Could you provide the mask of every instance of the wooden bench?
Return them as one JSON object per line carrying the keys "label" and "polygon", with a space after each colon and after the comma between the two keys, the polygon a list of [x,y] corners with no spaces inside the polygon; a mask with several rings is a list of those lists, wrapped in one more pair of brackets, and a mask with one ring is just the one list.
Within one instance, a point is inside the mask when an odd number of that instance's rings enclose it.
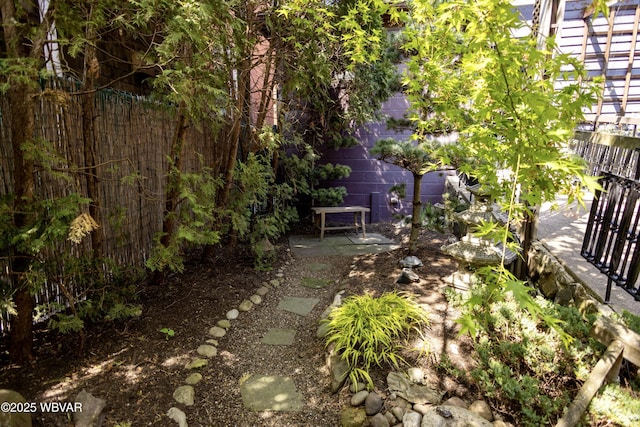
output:
{"label": "wooden bench", "polygon": [[[370,208],[359,206],[346,206],[344,207],[313,207],[312,210],[314,214],[313,217],[314,226],[320,229],[320,240],[322,240],[326,230],[355,229],[357,234],[359,228],[362,228],[362,234],[364,239],[366,236],[366,213],[370,212]],[[335,226],[326,226],[326,214],[341,214],[343,213],[353,213],[354,217],[354,221],[353,225]],[[317,216],[319,216],[319,222],[318,220]]]}

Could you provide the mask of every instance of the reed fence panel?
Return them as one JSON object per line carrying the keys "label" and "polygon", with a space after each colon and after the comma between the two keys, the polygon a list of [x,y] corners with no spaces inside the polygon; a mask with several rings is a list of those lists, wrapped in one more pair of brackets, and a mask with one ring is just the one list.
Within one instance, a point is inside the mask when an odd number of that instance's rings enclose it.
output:
{"label": "reed fence panel", "polygon": [[[99,230],[103,238],[103,255],[121,267],[135,269],[142,268],[150,253],[155,234],[161,230],[164,206],[163,198],[166,187],[167,156],[174,133],[175,120],[175,108],[141,97],[111,90],[103,90],[95,93],[94,148],[99,191]],[[36,196],[42,200],[51,200],[74,193],[87,197],[86,175],[88,171],[83,146],[82,105],[76,84],[68,81],[55,81],[48,84],[41,94],[35,115],[36,125],[36,137],[47,143],[61,160],[54,165],[54,173],[40,168],[36,172]],[[42,254],[42,262],[47,261],[49,268],[45,285],[36,297],[36,303],[55,302],[66,303],[60,288],[61,284],[76,296],[84,292],[83,284],[69,281],[63,260],[64,256],[78,258],[91,252],[90,238],[86,237],[80,244],[64,242]],[[200,155],[207,166],[219,165],[219,149],[215,143],[215,133],[191,126],[187,131],[184,152],[183,171],[194,172],[200,169]],[[13,166],[8,103],[5,96],[0,95],[0,198],[12,194],[14,186]],[[1,258],[0,282],[9,283],[9,267],[6,258]],[[0,333],[7,331],[7,316],[0,320]],[[110,275],[109,267],[105,265],[102,272],[106,277]]]}

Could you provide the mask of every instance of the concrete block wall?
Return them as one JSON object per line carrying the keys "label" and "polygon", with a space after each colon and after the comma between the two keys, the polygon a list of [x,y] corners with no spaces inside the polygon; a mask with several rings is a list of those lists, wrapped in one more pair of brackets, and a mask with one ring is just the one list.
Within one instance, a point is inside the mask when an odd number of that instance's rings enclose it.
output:
{"label": "concrete block wall", "polygon": [[[399,132],[387,128],[385,123],[370,123],[358,129],[355,136],[361,143],[354,147],[336,150],[328,148],[322,155],[320,163],[344,164],[350,166],[352,170],[351,175],[347,178],[326,183],[322,187],[344,186],[348,193],[343,205],[361,205],[371,209],[367,222],[371,223],[394,220],[397,215],[409,215],[412,207],[413,178],[411,173],[399,167],[378,160],[369,154],[369,149],[373,147],[377,140],[390,137],[400,140],[408,140],[411,135],[410,131]],[[422,177],[421,199],[423,203],[427,202],[436,203],[441,201],[444,188],[445,179],[452,172],[432,172]],[[408,107],[408,102],[402,94],[396,94],[383,105],[382,113],[390,117],[402,119]],[[388,192],[393,185],[406,183],[406,198],[394,200],[395,196]],[[349,221],[348,217],[343,218],[333,217],[332,220],[341,221]]]}

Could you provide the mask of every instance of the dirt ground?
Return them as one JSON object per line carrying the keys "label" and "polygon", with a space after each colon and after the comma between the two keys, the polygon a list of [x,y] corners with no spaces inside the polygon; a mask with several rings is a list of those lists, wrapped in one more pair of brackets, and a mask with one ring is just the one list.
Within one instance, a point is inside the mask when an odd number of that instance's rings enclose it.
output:
{"label": "dirt ground", "polygon": [[[468,370],[471,363],[469,339],[457,335],[456,314],[443,296],[443,278],[456,269],[456,263],[438,251],[448,236],[426,231],[421,236],[417,256],[426,264],[417,271],[421,281],[407,286],[394,284],[401,271],[399,263],[407,254],[405,249],[378,254],[353,257],[293,258],[284,238],[277,244],[279,258],[273,271],[263,272],[254,270],[251,257],[240,248],[220,247],[213,258],[190,263],[183,274],[172,275],[163,287],[140,286],[141,317],[124,322],[93,325],[86,329],[83,352],[78,354],[78,336],[60,336],[39,328],[36,342],[37,360],[29,366],[9,366],[4,342],[0,375],[0,387],[18,391],[30,402],[73,401],[81,389],[107,401],[104,426],[177,426],[165,415],[170,407],[176,406],[185,411],[190,426],[334,426],[338,424],[340,410],[349,404],[348,390],[331,395],[323,342],[316,337],[319,316],[342,289],[346,296],[368,292],[376,294],[395,289],[411,292],[430,309],[431,325],[426,332],[428,352],[407,354],[411,363],[424,369],[430,382],[446,392],[445,397],[457,396],[469,400],[476,398],[475,391],[453,380],[436,367],[444,353],[459,369]],[[204,378],[196,387],[196,405],[187,407],[176,404],[171,395],[189,373],[183,367],[196,353],[196,348],[212,337],[206,332],[230,310],[251,296],[262,283],[273,278],[280,268],[284,274],[285,283],[266,294],[262,303],[233,322],[228,334],[219,339],[218,353],[201,372]],[[238,383],[251,373],[291,376],[306,402],[301,412],[251,412],[244,409]],[[275,315],[274,310],[280,299],[286,295],[311,296],[321,301],[307,317]],[[290,346],[255,345],[267,327],[282,327],[283,323],[297,331],[294,344]],[[70,414],[38,413],[33,416],[34,427],[73,426]],[[369,228],[406,245],[409,229],[387,224],[378,224]],[[384,394],[387,369],[379,369],[374,375],[376,390]],[[300,284],[304,278],[312,278],[327,286],[304,288]],[[176,334],[169,338],[159,331],[164,328],[172,329]]]}

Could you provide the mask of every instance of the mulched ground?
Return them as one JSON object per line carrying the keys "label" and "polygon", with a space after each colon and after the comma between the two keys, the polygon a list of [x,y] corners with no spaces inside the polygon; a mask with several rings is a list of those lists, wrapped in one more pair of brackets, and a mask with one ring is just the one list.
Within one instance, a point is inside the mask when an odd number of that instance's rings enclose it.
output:
{"label": "mulched ground", "polygon": [[[324,345],[315,335],[317,318],[338,291],[345,290],[345,296],[368,292],[376,294],[396,288],[394,283],[400,272],[399,261],[407,255],[405,249],[374,255],[366,255],[353,258],[327,257],[311,261],[292,259],[284,239],[277,244],[280,256],[274,271],[262,272],[254,270],[251,257],[240,247],[219,247],[212,258],[190,263],[183,274],[171,276],[161,288],[140,284],[141,317],[124,322],[91,325],[86,329],[83,350],[80,354],[78,336],[61,336],[42,329],[38,329],[36,341],[37,360],[29,366],[9,366],[4,342],[2,348],[0,376],[1,387],[16,390],[31,402],[72,401],[82,389],[107,401],[104,426],[177,426],[166,415],[168,408],[178,406],[172,397],[173,390],[183,383],[187,373],[183,366],[195,353],[195,349],[208,338],[206,331],[229,310],[254,293],[263,282],[273,277],[278,268],[283,268],[286,284],[268,293],[262,304],[236,321],[227,335],[220,339],[219,354],[201,371],[205,379],[196,386],[196,404],[192,407],[184,407],[190,426],[262,425],[267,426],[332,426],[338,423],[340,409],[348,404],[348,392],[329,393],[329,381],[324,358]],[[454,311],[443,296],[443,278],[456,269],[456,263],[438,251],[448,236],[424,231],[416,254],[426,265],[418,270],[420,282],[398,288],[415,294],[420,302],[430,306],[431,326],[427,333],[429,352],[411,360],[424,369],[430,382],[446,392],[445,397],[457,396],[471,400],[477,397],[472,389],[453,380],[435,366],[446,353],[454,365],[466,371],[473,362],[469,357],[471,343],[464,337],[458,337]],[[298,413],[247,413],[242,404],[239,389],[240,378],[269,365],[269,373],[291,375],[306,401],[304,410]],[[299,284],[301,278],[325,279],[329,284],[325,288],[304,290],[321,301],[308,318],[291,317],[288,321],[298,332],[295,345],[267,349],[256,345],[252,336],[273,323],[272,310],[282,296],[300,291]],[[38,414],[33,417],[34,426],[73,426],[68,414]],[[369,229],[406,244],[408,229],[380,223]],[[373,372],[377,390],[384,395],[386,370]],[[176,333],[171,339],[158,331],[168,327]],[[331,267],[320,271],[312,265],[327,264]]]}

